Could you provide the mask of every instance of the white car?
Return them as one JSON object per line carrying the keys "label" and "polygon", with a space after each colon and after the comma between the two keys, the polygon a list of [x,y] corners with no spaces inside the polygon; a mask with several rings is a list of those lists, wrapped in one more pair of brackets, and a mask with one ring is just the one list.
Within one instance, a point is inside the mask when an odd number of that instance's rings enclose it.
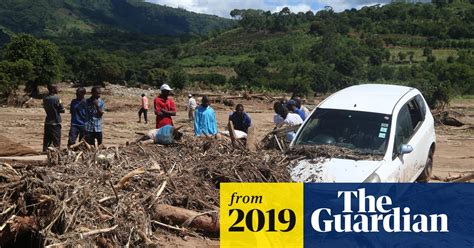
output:
{"label": "white car", "polygon": [[299,129],[290,147],[296,149],[300,146],[306,146],[331,145],[350,149],[351,153],[367,155],[372,154],[379,159],[365,160],[355,160],[333,157],[317,161],[308,159],[300,161],[289,170],[294,181],[304,182],[402,182],[427,181],[431,175],[436,141],[434,125],[434,120],[427,104],[419,90],[403,86],[375,84],[365,84],[346,88],[331,95],[319,104]]}

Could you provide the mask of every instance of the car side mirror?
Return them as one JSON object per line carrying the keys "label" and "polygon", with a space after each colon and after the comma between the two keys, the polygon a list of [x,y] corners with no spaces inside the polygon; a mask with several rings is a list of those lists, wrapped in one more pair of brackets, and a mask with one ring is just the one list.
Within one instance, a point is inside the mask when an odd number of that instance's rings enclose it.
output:
{"label": "car side mirror", "polygon": [[413,151],[413,147],[410,145],[406,144],[402,144],[400,148],[400,153],[401,155],[406,154],[408,154],[412,152]]}

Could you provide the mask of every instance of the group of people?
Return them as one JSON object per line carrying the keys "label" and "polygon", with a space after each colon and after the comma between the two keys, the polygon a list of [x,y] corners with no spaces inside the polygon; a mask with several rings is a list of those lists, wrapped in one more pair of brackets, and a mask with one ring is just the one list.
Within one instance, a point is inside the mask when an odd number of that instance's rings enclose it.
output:
{"label": "group of people", "polygon": [[[68,146],[74,145],[78,139],[84,139],[89,145],[101,145],[103,140],[102,129],[102,119],[104,114],[105,104],[101,97],[101,88],[96,86],[92,88],[90,97],[86,99],[86,89],[80,86],[76,91],[76,98],[70,102],[71,124],[68,141]],[[173,119],[177,112],[174,101],[170,96],[173,90],[169,85],[163,84],[160,88],[160,93],[153,101],[156,118],[155,128],[143,137],[157,143],[168,144],[172,142],[174,138],[180,137],[179,128],[174,128]],[[49,146],[60,147],[61,139],[61,113],[65,112],[63,105],[58,95],[58,89],[56,85],[49,85],[48,90],[49,94],[43,100],[43,104],[46,114],[44,129],[43,151],[46,151]],[[203,96],[199,105],[193,95],[189,94],[187,108],[189,120],[193,122],[195,136],[213,136],[218,134],[216,114],[214,110],[210,105],[210,100],[207,96]],[[300,97],[295,96],[285,102],[279,101],[274,104],[274,122],[276,127],[300,125],[310,114],[309,110],[303,105]],[[242,104],[237,104],[234,112],[229,115],[228,120],[236,131],[246,134],[252,124],[250,116],[246,113]],[[141,95],[141,107],[138,114],[140,123],[143,113],[145,123],[148,123],[148,99],[145,94]]]}
{"label": "group of people", "polygon": [[[213,136],[218,134],[218,131],[216,115],[214,110],[210,105],[210,99],[206,96],[202,97],[200,106],[198,105],[196,100],[191,93],[189,94],[186,109],[188,112],[188,119],[193,122],[194,132],[195,136]],[[169,97],[172,91],[168,84],[163,84],[160,88],[160,94],[154,99],[154,110],[156,117],[156,123],[155,130],[151,130],[147,136],[155,141],[155,143],[163,143],[157,135],[163,136],[164,132],[158,131],[164,128],[170,131],[165,133],[170,136],[176,136],[178,132],[168,126],[173,126],[172,116],[176,116],[176,108],[173,100]],[[246,133],[251,125],[251,120],[247,113],[244,112],[244,108],[242,104],[238,104],[236,107],[236,111],[229,116],[229,120],[233,125],[235,129]],[[148,101],[142,99],[142,107],[139,113],[144,112],[143,109],[148,108],[143,103]],[[169,134],[174,131],[174,135]],[[141,98],[145,97],[143,94]]]}
{"label": "group of people", "polygon": [[[68,147],[76,143],[77,138],[82,139],[93,146],[97,140],[97,145],[102,145],[102,117],[104,113],[105,105],[104,101],[100,99],[101,93],[100,87],[93,87],[89,98],[85,99],[86,89],[80,86],[76,91],[76,98],[72,100],[70,106],[71,120],[71,124],[68,141]],[[46,152],[49,146],[60,147],[61,141],[61,131],[62,125],[61,113],[65,112],[64,106],[58,95],[58,87],[55,85],[48,85],[48,95],[43,98],[43,104],[46,114],[44,128],[43,151]]]}
{"label": "group of people", "polygon": [[[273,107],[275,112],[274,119],[274,123],[276,128],[284,126],[294,126],[301,125],[308,116],[309,118],[310,112],[302,103],[302,99],[298,96],[294,96],[289,100],[285,102],[281,101],[275,102]],[[295,137],[295,132],[288,132],[287,139],[291,141]]]}

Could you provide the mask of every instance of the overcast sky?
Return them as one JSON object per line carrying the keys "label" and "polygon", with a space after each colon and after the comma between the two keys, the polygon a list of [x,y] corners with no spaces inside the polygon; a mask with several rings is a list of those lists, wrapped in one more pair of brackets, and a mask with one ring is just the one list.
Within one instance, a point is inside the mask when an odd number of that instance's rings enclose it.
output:
{"label": "overcast sky", "polygon": [[[305,12],[309,10],[316,12],[326,6],[331,6],[337,12],[352,8],[361,8],[362,6],[378,4],[385,4],[391,2],[391,0],[146,0],[146,1],[172,7],[179,7],[191,11],[199,13],[213,14],[223,17],[230,17],[230,11],[234,9],[246,9],[250,8],[255,9],[269,10],[273,12],[281,10],[285,6],[289,7],[292,12]],[[421,0],[425,2],[430,0]]]}

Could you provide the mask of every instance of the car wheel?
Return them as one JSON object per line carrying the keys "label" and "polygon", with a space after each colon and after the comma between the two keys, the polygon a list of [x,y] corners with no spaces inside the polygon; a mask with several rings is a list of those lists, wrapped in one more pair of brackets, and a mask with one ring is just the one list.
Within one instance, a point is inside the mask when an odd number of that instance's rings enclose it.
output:
{"label": "car wheel", "polygon": [[423,171],[420,175],[417,180],[417,182],[428,182],[432,174],[433,160],[433,149],[430,149],[426,163]]}

